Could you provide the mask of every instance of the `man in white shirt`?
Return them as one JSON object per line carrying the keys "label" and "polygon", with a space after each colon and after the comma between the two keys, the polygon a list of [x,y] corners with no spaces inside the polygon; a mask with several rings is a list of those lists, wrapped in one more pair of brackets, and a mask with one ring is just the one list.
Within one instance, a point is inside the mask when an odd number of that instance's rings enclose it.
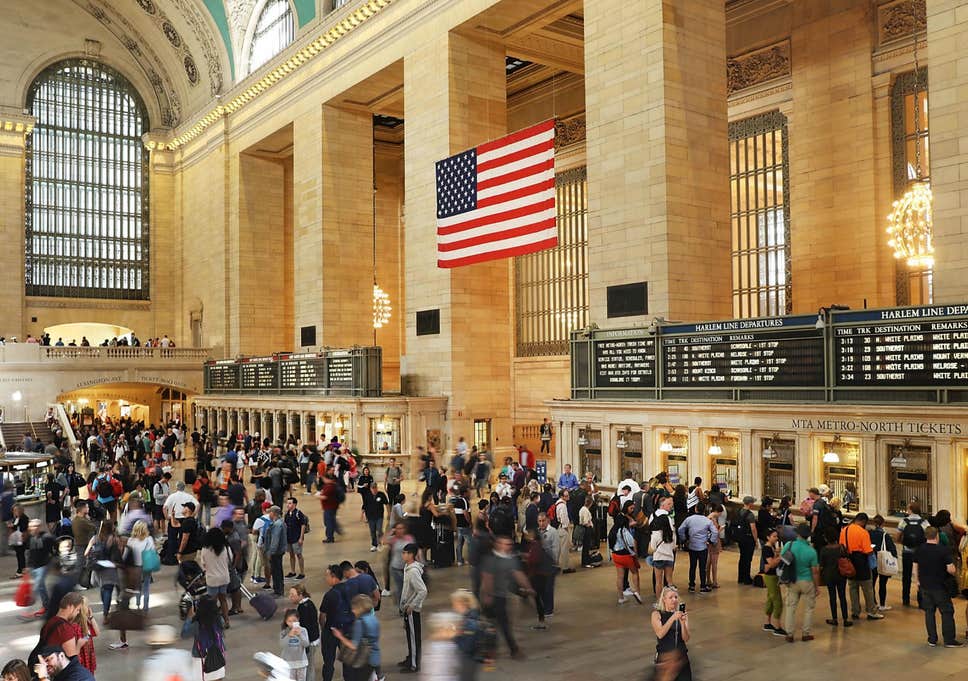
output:
{"label": "man in white shirt", "polygon": [[570,497],[569,490],[562,490],[558,499],[555,503],[555,519],[558,524],[557,533],[558,531],[559,545],[558,565],[562,568],[562,573],[574,573],[575,569],[570,567],[571,531],[571,522],[568,513],[567,505]]}
{"label": "man in white shirt", "polygon": [[[189,493],[185,492],[185,484],[182,480],[176,483],[176,491],[169,494],[163,505],[164,517],[171,518],[173,513],[175,518],[181,519],[185,517],[184,505],[190,502],[197,505],[197,501],[194,496]],[[174,564],[175,558],[175,553],[178,549],[180,529],[169,522],[167,530],[167,539],[164,549],[164,558],[167,564]]]}
{"label": "man in white shirt", "polygon": [[506,497],[511,497],[513,493],[513,489],[509,482],[506,474],[502,473],[499,476],[499,481],[494,490],[498,497],[502,499]]}

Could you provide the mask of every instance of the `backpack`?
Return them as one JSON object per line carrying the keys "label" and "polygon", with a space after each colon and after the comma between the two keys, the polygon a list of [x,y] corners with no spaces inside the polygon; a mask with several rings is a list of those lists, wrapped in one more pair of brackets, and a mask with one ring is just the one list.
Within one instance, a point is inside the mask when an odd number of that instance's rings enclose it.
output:
{"label": "backpack", "polygon": [[40,661],[39,654],[40,650],[47,645],[47,641],[54,632],[65,625],[69,627],[70,623],[60,618],[56,618],[58,622],[58,625],[49,629],[48,628],[52,622],[55,622],[55,618],[51,617],[44,625],[41,630],[39,640],[36,646],[32,649],[27,658],[28,669],[32,672],[36,664]]}
{"label": "backpack", "polygon": [[608,516],[614,519],[621,513],[621,503],[620,498],[617,494],[611,498],[608,505],[607,512]]}
{"label": "backpack", "polygon": [[335,495],[338,503],[343,503],[346,498],[346,494],[345,490],[342,485],[336,483],[335,487],[336,491]]}
{"label": "backpack", "polygon": [[160,556],[154,546],[153,542],[149,542],[144,548],[142,552],[142,569],[145,574],[150,574],[159,571],[161,566]]}
{"label": "backpack", "polygon": [[551,525],[556,528],[560,526],[560,522],[558,522],[556,515],[556,511],[557,503],[552,503],[547,510],[546,513]]}
{"label": "backpack", "polygon": [[920,521],[914,523],[906,521],[901,538],[903,546],[908,549],[915,549],[926,541],[925,533]]}
{"label": "backpack", "polygon": [[807,496],[800,504],[799,509],[801,514],[805,517],[809,518],[812,514],[815,500]]}
{"label": "backpack", "polygon": [[796,580],[796,568],[795,557],[792,551],[793,542],[791,540],[784,548],[781,554],[779,563],[776,570],[779,582],[785,584],[793,584]]}
{"label": "backpack", "polygon": [[735,518],[727,524],[727,533],[732,541],[737,541],[752,536],[751,523],[752,512],[745,508],[739,510]]}

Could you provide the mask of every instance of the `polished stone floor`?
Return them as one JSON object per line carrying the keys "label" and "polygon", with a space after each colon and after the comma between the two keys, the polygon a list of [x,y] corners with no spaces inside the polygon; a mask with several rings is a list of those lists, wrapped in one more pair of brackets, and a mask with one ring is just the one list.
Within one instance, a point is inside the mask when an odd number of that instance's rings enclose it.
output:
{"label": "polished stone floor", "polygon": [[[826,592],[822,589],[814,622],[815,642],[791,644],[761,631],[764,590],[734,585],[737,552],[728,550],[721,559],[721,589],[708,596],[686,594],[693,636],[689,649],[696,680],[711,681],[739,678],[752,681],[816,678],[833,679],[927,679],[963,678],[968,665],[968,650],[928,649],[921,610],[899,607],[898,580],[892,580],[889,602],[897,606],[880,622],[861,621],[851,629],[832,629],[822,621],[828,616]],[[524,602],[514,607],[515,630],[528,657],[522,661],[511,661],[504,647],[494,669],[481,673],[481,680],[503,677],[584,681],[649,679],[655,640],[648,622],[650,606],[615,605],[614,570],[607,565],[558,577],[556,615],[548,631],[532,631],[533,608]],[[317,605],[323,593],[322,566],[344,559],[371,559],[366,529],[355,509],[355,496],[340,514],[347,533],[333,545],[322,545],[322,514],[312,497],[302,497],[315,527],[307,542],[307,584]],[[260,621],[249,611],[232,619],[232,627],[227,633],[228,680],[249,681],[259,678],[251,661],[256,651],[278,652],[279,621]],[[36,642],[39,623],[23,620],[13,602],[14,580],[0,583],[0,664],[12,657],[24,657]],[[120,681],[138,678],[143,660],[151,651],[140,632],[131,633],[129,650],[110,651],[111,631],[97,641],[98,681]],[[174,568],[164,567],[153,588],[151,614],[153,623],[177,624],[177,592],[174,586]],[[405,640],[401,621],[390,606],[380,610],[385,669],[392,670],[396,661],[404,657]],[[469,584],[469,567],[434,571],[426,613],[447,607],[451,589]],[[955,604],[959,637],[966,631],[964,600]],[[676,581],[684,586],[688,566],[684,556],[676,563]],[[16,565],[12,557],[0,558],[0,574],[12,574]],[[99,595],[92,589],[88,598],[97,603]]]}

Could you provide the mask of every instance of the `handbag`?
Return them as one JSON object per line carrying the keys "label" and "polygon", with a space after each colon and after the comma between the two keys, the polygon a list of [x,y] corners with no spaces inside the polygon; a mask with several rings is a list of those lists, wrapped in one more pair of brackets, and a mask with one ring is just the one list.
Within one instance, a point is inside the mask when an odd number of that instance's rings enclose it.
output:
{"label": "handbag", "polygon": [[24,542],[23,541],[23,533],[19,530],[14,530],[9,536],[8,542],[10,546],[22,546]]}
{"label": "handbag", "polygon": [[885,532],[882,538],[882,543],[880,548],[877,552],[876,561],[876,566],[878,575],[887,576],[897,576],[899,569],[897,557],[891,554],[886,548],[886,540],[887,536]]}
{"label": "handbag", "polygon": [[30,573],[26,571],[22,574],[21,582],[17,588],[15,596],[15,604],[19,607],[27,607],[33,604],[34,598]]}
{"label": "handbag", "polygon": [[342,663],[352,668],[361,668],[367,664],[370,656],[370,644],[364,635],[356,648],[352,649],[348,646],[341,646],[339,656]]}
{"label": "handbag", "polygon": [[842,548],[841,555],[837,560],[838,571],[841,576],[847,579],[852,579],[856,577],[856,569],[850,557],[846,555],[845,551]]}

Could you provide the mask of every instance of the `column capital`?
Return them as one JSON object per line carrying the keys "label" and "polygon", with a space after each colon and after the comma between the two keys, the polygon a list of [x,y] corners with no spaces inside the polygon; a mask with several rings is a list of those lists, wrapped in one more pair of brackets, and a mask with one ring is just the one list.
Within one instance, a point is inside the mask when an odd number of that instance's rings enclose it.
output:
{"label": "column capital", "polygon": [[0,156],[22,156],[24,152],[26,136],[32,133],[36,121],[34,117],[0,106]]}
{"label": "column capital", "polygon": [[151,166],[154,170],[165,172],[172,172],[174,168],[174,161],[175,155],[170,146],[170,142],[172,138],[172,131],[160,129],[148,132],[142,135],[142,141],[145,147],[149,152],[149,159]]}

